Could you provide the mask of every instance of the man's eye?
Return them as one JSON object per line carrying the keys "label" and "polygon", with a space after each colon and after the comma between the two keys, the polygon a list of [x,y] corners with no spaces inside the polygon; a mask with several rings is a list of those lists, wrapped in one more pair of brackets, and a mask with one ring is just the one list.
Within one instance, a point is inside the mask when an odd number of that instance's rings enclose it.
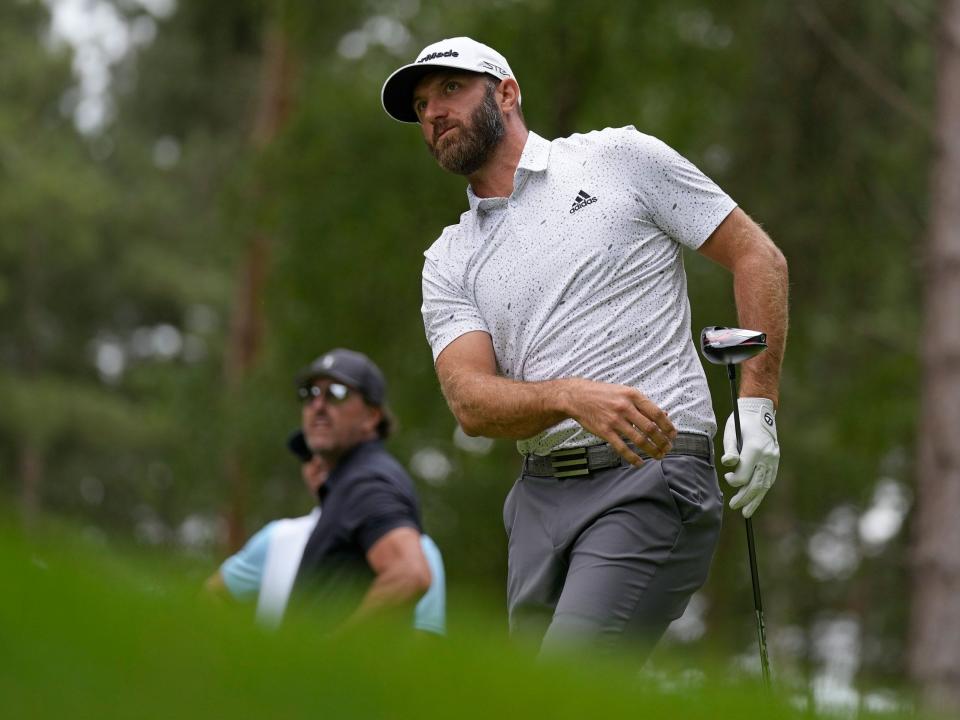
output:
{"label": "man's eye", "polygon": [[445,87],[446,92],[451,92],[455,90],[459,87],[459,83],[455,81],[449,81]]}

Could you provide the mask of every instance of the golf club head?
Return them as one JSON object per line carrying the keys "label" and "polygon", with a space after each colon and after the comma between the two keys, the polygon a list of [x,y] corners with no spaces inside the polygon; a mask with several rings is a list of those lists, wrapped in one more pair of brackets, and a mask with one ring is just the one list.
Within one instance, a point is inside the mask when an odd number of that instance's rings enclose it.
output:
{"label": "golf club head", "polygon": [[720,326],[709,326],[702,329],[700,341],[702,354],[710,363],[721,365],[733,365],[738,364],[762,352],[767,346],[765,333],[753,330]]}

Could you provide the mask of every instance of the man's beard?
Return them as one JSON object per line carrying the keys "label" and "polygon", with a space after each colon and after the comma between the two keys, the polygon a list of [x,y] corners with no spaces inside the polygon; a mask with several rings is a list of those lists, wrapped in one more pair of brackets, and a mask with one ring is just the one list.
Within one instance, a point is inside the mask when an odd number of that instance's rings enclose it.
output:
{"label": "man's beard", "polygon": [[457,125],[459,137],[444,141],[441,147],[437,147],[437,135],[451,126],[444,125],[434,126],[434,143],[427,143],[429,150],[442,168],[456,174],[468,176],[480,169],[489,159],[505,135],[505,128],[502,113],[496,103],[494,93],[494,86],[488,84],[483,99],[471,115],[467,123]]}

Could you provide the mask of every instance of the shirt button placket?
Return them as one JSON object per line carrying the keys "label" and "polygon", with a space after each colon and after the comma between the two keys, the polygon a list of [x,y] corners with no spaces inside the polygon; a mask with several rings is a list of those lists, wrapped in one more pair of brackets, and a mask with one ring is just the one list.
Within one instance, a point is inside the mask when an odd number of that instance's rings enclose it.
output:
{"label": "shirt button placket", "polygon": [[511,197],[507,205],[508,218],[514,231],[517,235],[521,235],[524,229],[523,216],[517,209],[518,204],[516,200]]}

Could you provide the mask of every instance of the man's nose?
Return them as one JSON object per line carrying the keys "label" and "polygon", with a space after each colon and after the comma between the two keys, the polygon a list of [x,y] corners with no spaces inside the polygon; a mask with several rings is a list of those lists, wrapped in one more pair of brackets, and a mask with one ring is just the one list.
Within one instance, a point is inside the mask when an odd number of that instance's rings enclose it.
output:
{"label": "man's nose", "polygon": [[316,395],[312,395],[306,405],[312,410],[318,411],[324,409],[326,406],[326,393],[321,393]]}
{"label": "man's nose", "polygon": [[435,98],[427,99],[426,103],[427,103],[422,113],[423,120],[431,123],[438,119],[446,116],[448,111],[446,104],[439,99]]}

